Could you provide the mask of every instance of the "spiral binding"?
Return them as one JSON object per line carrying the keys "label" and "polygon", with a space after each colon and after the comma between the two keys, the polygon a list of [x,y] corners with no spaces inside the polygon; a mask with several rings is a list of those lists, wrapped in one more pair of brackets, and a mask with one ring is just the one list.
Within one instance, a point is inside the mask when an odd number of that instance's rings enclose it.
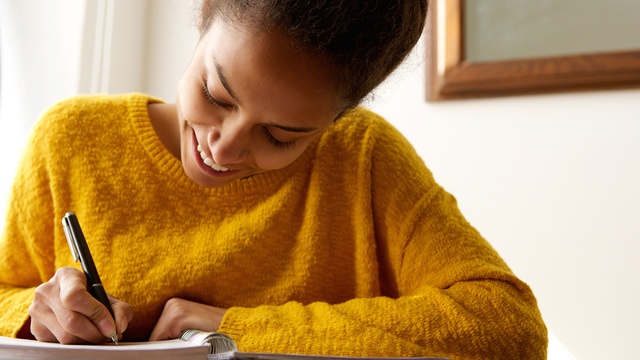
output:
{"label": "spiral binding", "polygon": [[228,336],[224,334],[215,332],[205,332],[197,330],[185,330],[180,337],[182,340],[194,343],[203,344],[209,344],[210,347],[209,354],[216,354],[237,351],[237,347],[234,341]]}

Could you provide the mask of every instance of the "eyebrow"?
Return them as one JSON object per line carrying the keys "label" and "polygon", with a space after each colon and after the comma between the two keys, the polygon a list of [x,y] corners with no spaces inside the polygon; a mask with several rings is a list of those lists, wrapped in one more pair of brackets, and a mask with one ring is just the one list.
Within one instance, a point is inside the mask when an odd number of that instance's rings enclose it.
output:
{"label": "eyebrow", "polygon": [[222,68],[214,61],[216,72],[221,83],[224,88],[233,100],[240,104],[240,102],[232,90],[225,76]]}

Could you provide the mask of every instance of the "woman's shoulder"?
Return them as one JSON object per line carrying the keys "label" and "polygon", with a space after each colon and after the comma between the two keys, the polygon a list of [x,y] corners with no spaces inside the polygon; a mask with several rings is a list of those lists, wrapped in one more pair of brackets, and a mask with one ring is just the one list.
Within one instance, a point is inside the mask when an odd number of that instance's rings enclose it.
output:
{"label": "woman's shoulder", "polygon": [[363,107],[356,107],[345,114],[332,125],[323,140],[331,142],[335,146],[342,144],[347,147],[357,147],[361,151],[366,147],[372,151],[377,147],[379,151],[381,145],[403,148],[412,148],[409,143],[399,130],[383,117],[373,111]]}
{"label": "woman's shoulder", "polygon": [[147,95],[134,93],[135,94],[118,94],[114,95],[100,94],[76,95],[61,100],[52,105],[41,114],[31,131],[29,144],[38,144],[46,148],[56,148],[60,146],[70,146],[74,143],[89,139],[94,140],[108,138],[110,142],[117,141],[118,133],[124,132],[130,119],[141,114],[146,114],[146,104],[150,101],[160,101]]}
{"label": "woman's shoulder", "polygon": [[48,108],[41,117],[41,119],[51,117],[72,117],[91,116],[95,114],[109,115],[114,111],[125,110],[133,105],[145,105],[149,102],[159,102],[161,101],[149,95],[138,93],[130,93],[128,94],[81,94],[68,97],[58,101]]}
{"label": "woman's shoulder", "polygon": [[384,118],[371,110],[359,106],[351,111],[333,125],[327,137],[321,141],[321,149],[327,154],[343,161],[351,159],[360,163],[367,163],[385,173],[386,169],[404,169],[421,176],[430,174],[425,163],[414,147],[404,135],[392,124]]}
{"label": "woman's shoulder", "polygon": [[351,129],[348,131],[367,131],[376,130],[387,126],[392,127],[390,123],[380,115],[369,109],[359,106],[348,111],[337,120],[334,125],[342,130],[347,129]]}
{"label": "woman's shoulder", "polygon": [[91,131],[91,128],[98,128],[102,125],[107,126],[113,126],[113,122],[127,119],[132,110],[146,111],[146,103],[161,101],[148,95],[137,93],[129,94],[84,94],[71,96],[58,101],[45,110],[38,119],[34,127],[34,133],[65,133],[79,131]]}

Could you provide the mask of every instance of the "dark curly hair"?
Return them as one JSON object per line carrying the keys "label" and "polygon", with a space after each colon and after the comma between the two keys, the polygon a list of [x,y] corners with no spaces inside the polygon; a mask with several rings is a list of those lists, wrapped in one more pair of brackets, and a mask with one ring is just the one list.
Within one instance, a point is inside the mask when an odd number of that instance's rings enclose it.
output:
{"label": "dark curly hair", "polygon": [[345,104],[344,109],[355,107],[402,62],[417,42],[423,31],[429,0],[203,0],[199,26],[202,35],[207,30],[214,18],[218,16],[231,22],[247,25],[259,30],[282,29],[291,37],[292,43],[298,49],[327,57],[336,72],[339,93]]}

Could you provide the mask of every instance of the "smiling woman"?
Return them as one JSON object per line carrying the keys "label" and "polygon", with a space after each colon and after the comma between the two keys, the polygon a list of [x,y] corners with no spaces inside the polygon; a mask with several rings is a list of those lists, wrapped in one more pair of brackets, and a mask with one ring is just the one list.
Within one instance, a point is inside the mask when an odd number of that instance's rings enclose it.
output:
{"label": "smiling woman", "polygon": [[[165,146],[182,162],[187,174],[203,186],[218,186],[267,171],[284,168],[298,158],[310,143],[338,117],[341,111],[341,104],[335,93],[336,79],[331,74],[328,61],[294,49],[284,32],[259,33],[219,21],[213,23],[201,40],[191,62],[178,86],[178,96],[175,108],[170,106],[166,110],[176,113],[180,131],[180,138],[167,139]],[[170,124],[157,124],[152,116],[153,127],[160,128],[176,123],[175,115],[157,118]]]}
{"label": "smiling woman", "polygon": [[[461,214],[454,197],[440,187],[411,144],[386,120],[358,104],[401,63],[422,35],[428,1],[405,0],[354,2],[350,0],[295,1],[289,0],[207,0],[202,3],[200,39],[178,84],[175,104],[145,93],[97,94],[69,97],[48,108],[32,131],[15,183],[0,246],[0,334],[64,343],[100,343],[113,336],[125,341],[158,340],[178,337],[186,329],[217,331],[231,336],[243,351],[362,356],[440,356],[444,357],[541,359],[546,357],[547,332],[530,287],[517,277],[476,229]],[[114,317],[86,291],[85,276],[72,265],[59,219],[70,210],[83,220],[83,229],[109,294]]]}

